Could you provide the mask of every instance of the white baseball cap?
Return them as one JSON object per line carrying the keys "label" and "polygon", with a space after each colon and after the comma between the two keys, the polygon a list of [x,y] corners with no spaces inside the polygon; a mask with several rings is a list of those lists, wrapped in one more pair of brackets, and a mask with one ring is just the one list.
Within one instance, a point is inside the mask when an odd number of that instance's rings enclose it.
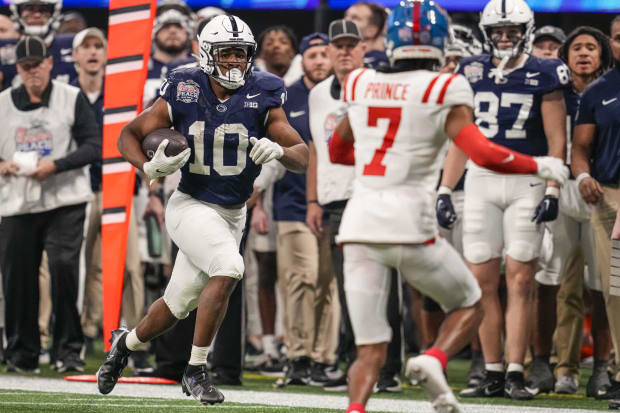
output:
{"label": "white baseball cap", "polygon": [[99,29],[95,27],[91,27],[86,29],[85,29],[76,34],[73,40],[73,44],[72,45],[74,50],[84,42],[87,37],[95,37],[99,39],[103,42],[104,48],[107,47],[107,43],[106,38],[103,32]]}

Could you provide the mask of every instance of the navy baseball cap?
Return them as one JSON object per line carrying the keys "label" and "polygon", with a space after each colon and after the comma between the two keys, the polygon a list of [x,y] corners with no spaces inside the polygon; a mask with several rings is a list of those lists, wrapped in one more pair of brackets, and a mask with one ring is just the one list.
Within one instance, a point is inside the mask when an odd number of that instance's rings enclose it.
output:
{"label": "navy baseball cap", "polygon": [[318,46],[323,46],[328,45],[329,41],[328,36],[324,33],[316,32],[306,36],[302,38],[299,48],[301,54],[304,55],[305,51],[313,47]]}

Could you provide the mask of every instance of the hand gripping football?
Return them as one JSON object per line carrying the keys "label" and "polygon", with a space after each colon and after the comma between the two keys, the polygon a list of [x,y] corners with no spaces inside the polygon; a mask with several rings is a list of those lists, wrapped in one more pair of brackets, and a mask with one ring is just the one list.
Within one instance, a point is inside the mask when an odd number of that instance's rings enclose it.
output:
{"label": "hand gripping football", "polygon": [[143,152],[149,160],[152,159],[160,144],[164,139],[168,139],[169,142],[164,152],[166,156],[174,156],[180,153],[188,147],[188,143],[184,135],[172,129],[162,128],[163,129],[158,129],[150,133],[143,139],[141,144]]}

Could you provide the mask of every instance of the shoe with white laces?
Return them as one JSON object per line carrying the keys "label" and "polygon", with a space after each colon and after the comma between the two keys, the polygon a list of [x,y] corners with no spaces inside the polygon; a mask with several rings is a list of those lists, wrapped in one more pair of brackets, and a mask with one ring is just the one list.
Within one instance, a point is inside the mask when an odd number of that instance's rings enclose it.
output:
{"label": "shoe with white laces", "polygon": [[406,376],[414,383],[420,385],[431,401],[435,412],[442,413],[461,413],[462,411],[445,378],[441,364],[436,358],[426,355],[421,355],[414,358],[409,359],[406,366]]}

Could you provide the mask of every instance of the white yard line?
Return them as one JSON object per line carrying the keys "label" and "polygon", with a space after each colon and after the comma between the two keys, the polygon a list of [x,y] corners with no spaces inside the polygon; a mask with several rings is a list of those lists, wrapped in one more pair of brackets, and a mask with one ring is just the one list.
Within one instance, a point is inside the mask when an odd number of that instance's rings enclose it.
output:
{"label": "white yard line", "polygon": [[[101,402],[101,405],[114,406],[168,407],[166,403],[158,404],[163,399],[188,399],[182,392],[179,385],[147,385],[141,384],[119,383],[112,392],[112,396],[151,398],[160,400],[152,400],[153,405],[126,403],[116,399],[109,399],[110,404],[103,401],[104,397],[98,393],[96,383],[69,382],[61,379],[30,377],[9,376],[3,375],[0,379],[0,389],[12,390],[71,393],[76,394],[90,394],[98,397],[91,402]],[[265,405],[282,407],[340,409],[345,410],[347,406],[347,396],[342,396],[263,391],[235,390],[223,390],[227,402],[255,405]],[[537,413],[550,412],[557,413],[581,413],[592,412],[592,410],[574,409],[554,409],[537,407],[515,406],[462,404],[463,411],[469,413]],[[370,400],[368,407],[369,411],[432,413],[433,411],[429,402],[419,401],[375,398]],[[0,392],[0,406],[12,404],[38,404],[27,402],[4,402]]]}

